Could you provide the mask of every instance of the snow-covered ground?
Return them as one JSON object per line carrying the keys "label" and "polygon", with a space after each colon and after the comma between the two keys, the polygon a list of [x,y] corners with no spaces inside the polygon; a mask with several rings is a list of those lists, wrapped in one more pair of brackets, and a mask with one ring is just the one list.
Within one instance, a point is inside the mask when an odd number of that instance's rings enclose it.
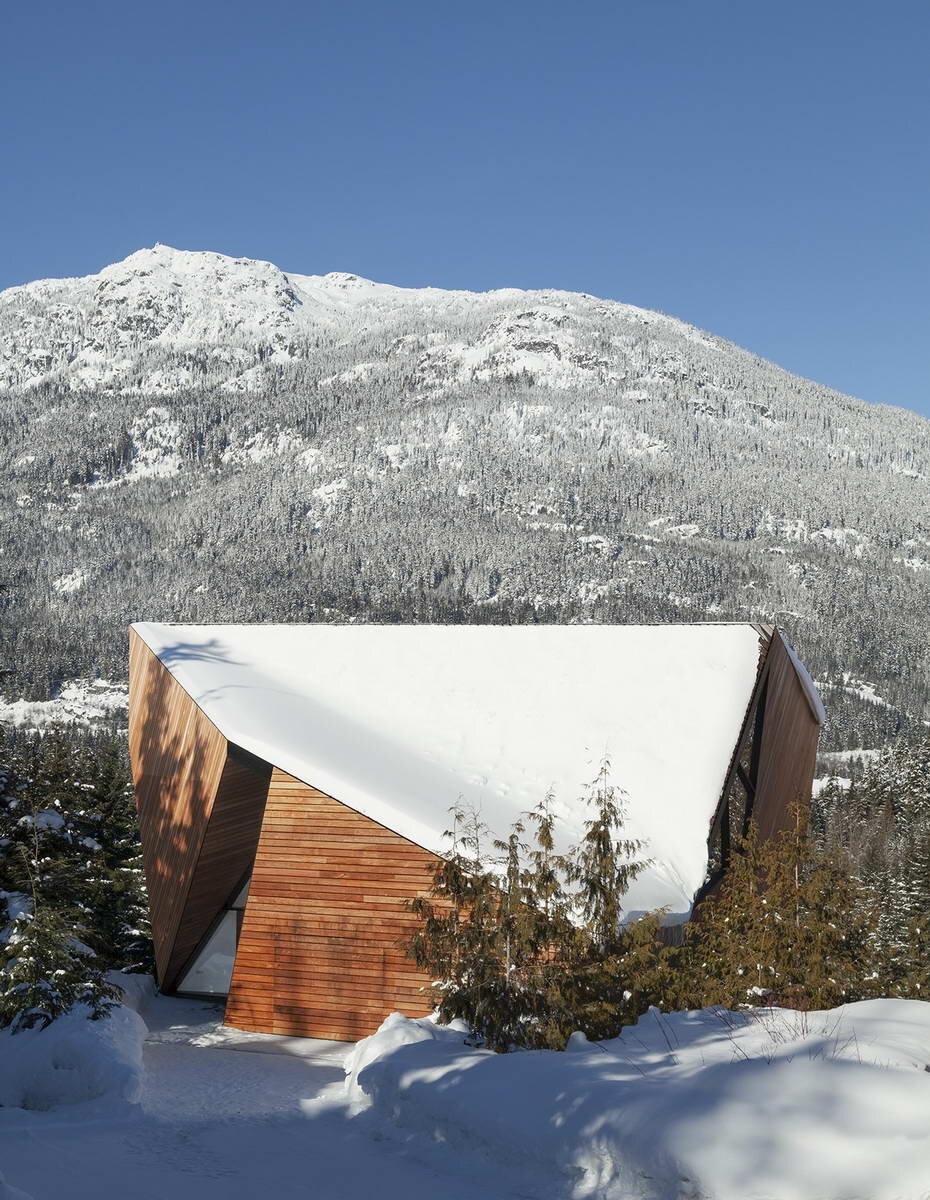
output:
{"label": "snow-covered ground", "polygon": [[468,1046],[461,1032],[395,1016],[355,1049],[349,1087],[356,1100],[425,1138],[447,1144],[453,1153],[548,1168],[551,1196],[608,1200],[926,1200],[930,1187],[930,1003],[880,999],[812,1014],[766,1008],[738,1014],[721,1010],[666,1014],[653,1010],[618,1038],[594,1045],[576,1033],[566,1053],[530,1052],[502,1056]]}
{"label": "snow-covered ground", "polygon": [[465,1155],[391,1127],[374,1108],[358,1111],[349,1103],[344,1082],[345,1044],[245,1034],[220,1028],[218,1008],[206,1003],[142,995],[134,998],[150,1031],[144,1046],[143,1084],[138,1105],[117,1094],[91,1108],[74,1104],[44,1113],[0,1106],[0,1171],[11,1192],[8,1198],[0,1181],[0,1200],[265,1200],[461,1200],[551,1196],[542,1177],[530,1187],[525,1173]]}
{"label": "snow-covered ground", "polygon": [[[148,1025],[140,1092],[125,1084],[133,1072],[113,1075],[114,1088],[90,1105],[64,1088],[61,1107],[40,1111],[0,1106],[0,1160],[7,1185],[36,1200],[255,1200],[478,1199],[597,1200],[925,1200],[930,1193],[930,1003],[881,1000],[810,1015],[781,1010],[648,1014],[619,1038],[594,1046],[577,1034],[566,1053],[536,1052],[499,1056],[467,1046],[462,1031],[396,1016],[354,1049],[338,1043],[243,1033],[220,1026],[220,1010],[211,1004],[152,996],[138,979],[127,1001]],[[134,1014],[122,1009],[119,1035],[103,1039],[131,1045]]]}

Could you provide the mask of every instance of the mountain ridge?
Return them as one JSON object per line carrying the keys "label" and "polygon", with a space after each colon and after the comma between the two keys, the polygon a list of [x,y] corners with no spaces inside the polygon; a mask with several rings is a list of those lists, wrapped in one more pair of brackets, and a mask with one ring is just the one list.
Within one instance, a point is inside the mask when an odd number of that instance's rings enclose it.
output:
{"label": "mountain ridge", "polygon": [[[250,329],[254,339],[281,330],[262,326],[269,317],[295,315],[287,330],[294,334],[312,334],[319,324],[333,324],[346,310],[402,306],[429,312],[457,302],[471,308],[524,299],[583,302],[648,323],[664,322],[708,347],[738,351],[765,362],[760,356],[677,317],[624,302],[556,288],[526,289],[508,287],[478,291],[429,287],[406,287],[374,281],[354,273],[338,272],[314,275],[285,271],[269,261],[225,255],[219,252],[180,250],[158,242],[88,275],[35,280],[0,291],[0,383],[8,387],[34,386],[46,382],[66,383],[75,388],[106,383],[106,377],[94,378],[78,371],[75,378],[56,377],[39,358],[32,374],[24,378],[13,376],[8,364],[22,355],[22,346],[9,345],[16,336],[17,307],[35,301],[48,305],[58,301],[52,311],[55,321],[63,321],[62,302],[69,301],[99,335],[109,315],[116,338],[109,351],[125,348],[127,343],[156,340],[169,347],[174,332],[176,347],[198,340],[177,329],[178,307],[157,313],[167,319],[160,329],[151,315],[148,330],[131,304],[152,310],[160,290],[162,297],[171,289],[226,281],[226,288],[211,295],[217,308],[238,300],[241,309],[260,301],[259,313]],[[201,340],[219,343],[219,327],[200,328]],[[82,363],[82,350],[103,350],[92,342],[77,352],[78,365]],[[147,278],[154,285],[146,289],[137,285]],[[28,324],[24,313],[20,328]],[[144,383],[134,390],[147,391]],[[127,291],[135,283],[135,295]],[[132,333],[150,335],[132,338]]]}

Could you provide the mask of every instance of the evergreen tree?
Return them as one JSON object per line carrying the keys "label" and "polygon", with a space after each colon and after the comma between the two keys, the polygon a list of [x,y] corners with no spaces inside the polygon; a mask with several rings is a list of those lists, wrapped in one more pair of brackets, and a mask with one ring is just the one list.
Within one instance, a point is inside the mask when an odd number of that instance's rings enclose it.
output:
{"label": "evergreen tree", "polygon": [[823,848],[837,847],[849,857],[852,872],[873,895],[877,914],[871,941],[875,972],[884,995],[927,995],[917,982],[930,972],[927,940],[913,931],[930,926],[930,739],[924,737],[903,739],[887,747],[847,790],[830,788],[817,799],[814,830]]}
{"label": "evergreen tree", "polygon": [[127,970],[150,970],[153,962],[138,829],[124,739],[116,735],[63,730],[39,735],[18,735],[14,742],[0,743],[4,785],[0,792],[0,899],[8,892],[13,908],[21,906],[21,897],[32,893],[33,882],[48,904],[73,914],[85,930],[86,941],[106,966]]}
{"label": "evergreen tree", "polygon": [[473,814],[457,813],[451,851],[435,868],[430,895],[412,900],[408,906],[423,919],[407,948],[419,965],[438,980],[433,991],[441,1019],[463,1018],[483,1044],[505,1051],[515,1045],[560,1048],[578,1028],[594,1038],[612,1036],[658,998],[667,984],[670,951],[660,943],[658,915],[626,926],[622,924],[622,896],[644,864],[634,859],[642,844],[623,835],[623,795],[609,783],[609,764],[604,763],[584,798],[591,814],[581,844],[564,857],[554,853],[552,798],[549,794],[528,816],[532,828],[533,846],[524,843],[524,821],[516,822],[508,837],[492,844],[498,857],[487,862],[480,849],[485,832]]}
{"label": "evergreen tree", "polygon": [[6,924],[15,916],[14,906],[18,907],[21,891],[21,875],[17,858],[17,837],[22,809],[22,785],[15,768],[10,740],[5,730],[0,726],[0,941]]}
{"label": "evergreen tree", "polygon": [[0,1027],[10,1027],[14,1033],[33,1028],[42,1029],[77,1005],[85,1006],[91,1020],[105,1016],[120,999],[119,990],[107,982],[93,950],[82,941],[84,929],[77,918],[64,906],[53,907],[41,890],[45,863],[40,826],[33,820],[30,831],[32,846],[21,844],[17,849],[29,882],[30,907],[15,918],[6,933],[0,969]]}
{"label": "evergreen tree", "polygon": [[24,891],[36,890],[53,900],[56,906],[86,913],[89,882],[88,860],[96,844],[89,838],[90,828],[85,807],[89,786],[82,770],[85,764],[81,745],[61,730],[23,740],[20,749],[20,785],[13,841],[20,850],[28,849],[30,853],[13,854],[10,866],[14,884]]}
{"label": "evergreen tree", "polygon": [[30,913],[20,915],[12,924],[3,953],[3,964],[0,968],[0,1028],[10,1027],[13,1033],[32,1028],[42,1029],[77,1005],[86,1006],[90,1019],[98,1019],[106,1015],[120,1000],[120,991],[107,982],[92,950],[80,941],[81,927],[70,922],[64,913],[38,903]]}
{"label": "evergreen tree", "polygon": [[605,758],[582,800],[590,813],[581,842],[566,857],[566,880],[575,934],[567,940],[569,951],[560,981],[553,980],[561,1000],[558,1010],[550,1010],[546,1024],[546,1042],[562,1046],[573,1031],[580,1030],[593,1038],[615,1037],[622,1025],[637,1017],[657,997],[656,986],[669,954],[659,941],[659,915],[630,924],[623,924],[623,900],[630,884],[648,864],[638,858],[644,843],[624,835],[625,810],[623,792],[610,783],[610,762]]}
{"label": "evergreen tree", "polygon": [[[407,905],[422,920],[407,949],[418,965],[435,975],[437,965],[442,964],[441,976],[434,985],[434,999],[442,1020],[447,1022],[467,1012],[481,1015],[486,994],[497,991],[495,979],[498,965],[493,950],[497,937],[496,914],[497,900],[493,878],[484,866],[481,843],[487,831],[475,813],[458,806],[453,812],[453,827],[445,835],[451,844],[448,854],[441,858],[434,869],[429,897],[420,894]],[[480,1017],[472,1026],[477,1029],[485,1023]]]}
{"label": "evergreen tree", "polygon": [[926,916],[913,919],[908,930],[910,953],[906,971],[900,981],[897,990],[898,994],[912,998],[930,1001],[930,917]]}
{"label": "evergreen tree", "polygon": [[835,854],[820,854],[805,831],[804,815],[799,805],[793,811],[790,828],[761,843],[754,825],[736,848],[718,892],[702,903],[687,930],[676,973],[677,1001],[682,1007],[761,1005],[775,1003],[798,1008],[826,1008],[869,995],[873,989],[873,948],[874,908],[871,894],[849,874],[848,863]]}
{"label": "evergreen tree", "polygon": [[622,920],[622,901],[630,885],[649,863],[635,859],[644,846],[642,842],[622,836],[625,814],[622,792],[609,782],[610,761],[605,757],[596,776],[587,789],[586,804],[592,815],[585,823],[585,833],[579,846],[569,858],[568,879],[575,887],[575,907],[598,948],[604,951],[615,941]]}
{"label": "evergreen tree", "polygon": [[147,901],[134,795],[124,748],[116,739],[108,739],[94,746],[95,770],[87,800],[93,837],[86,840],[98,851],[87,864],[87,908],[93,914],[89,942],[110,966],[125,971],[151,972],[154,965]]}

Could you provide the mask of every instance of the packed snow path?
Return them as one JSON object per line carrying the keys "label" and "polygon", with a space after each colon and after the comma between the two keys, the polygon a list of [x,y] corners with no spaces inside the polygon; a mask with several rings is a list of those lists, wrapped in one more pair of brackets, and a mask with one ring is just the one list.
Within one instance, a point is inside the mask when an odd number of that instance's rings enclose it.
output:
{"label": "packed snow path", "polygon": [[536,1189],[528,1188],[525,1174],[512,1188],[496,1168],[457,1149],[412,1142],[366,1113],[352,1117],[344,1097],[342,1061],[348,1048],[335,1043],[280,1042],[221,1032],[211,1006],[159,999],[156,1021],[150,1009],[144,1014],[152,1032],[145,1048],[145,1090],[140,1112],[79,1120],[62,1111],[47,1114],[0,1110],[0,1160],[6,1180],[36,1200],[336,1200],[431,1200],[440,1194],[446,1200],[547,1196],[545,1181]]}

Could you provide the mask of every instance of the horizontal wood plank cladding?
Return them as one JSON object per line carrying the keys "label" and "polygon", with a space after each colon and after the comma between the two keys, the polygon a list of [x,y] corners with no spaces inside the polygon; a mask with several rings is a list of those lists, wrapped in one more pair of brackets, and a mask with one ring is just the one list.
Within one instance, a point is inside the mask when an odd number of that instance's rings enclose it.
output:
{"label": "horizontal wood plank cladding", "polygon": [[162,985],[167,989],[174,987],[189,959],[209,930],[219,912],[249,870],[256,852],[271,772],[271,766],[230,745],[218,786],[215,800],[192,878],[186,902]]}
{"label": "horizontal wood plank cladding", "polygon": [[165,980],[173,946],[227,756],[227,741],[139,636],[130,629],[129,712],[129,747],[139,818],[158,979],[160,984]]}
{"label": "horizontal wood plank cladding", "polygon": [[774,632],[767,656],[768,676],[754,815],[761,838],[766,839],[788,826],[790,809],[796,800],[806,808],[810,801],[820,729],[781,635]]}
{"label": "horizontal wood plank cladding", "polygon": [[428,890],[435,856],[328,796],[275,768],[272,773],[226,1012],[227,1024],[249,1030],[353,1041],[372,1032],[395,1009],[412,1016],[424,1015],[431,1009],[425,992],[430,980],[407,959],[399,943],[415,929],[416,919],[404,908],[404,900]]}

